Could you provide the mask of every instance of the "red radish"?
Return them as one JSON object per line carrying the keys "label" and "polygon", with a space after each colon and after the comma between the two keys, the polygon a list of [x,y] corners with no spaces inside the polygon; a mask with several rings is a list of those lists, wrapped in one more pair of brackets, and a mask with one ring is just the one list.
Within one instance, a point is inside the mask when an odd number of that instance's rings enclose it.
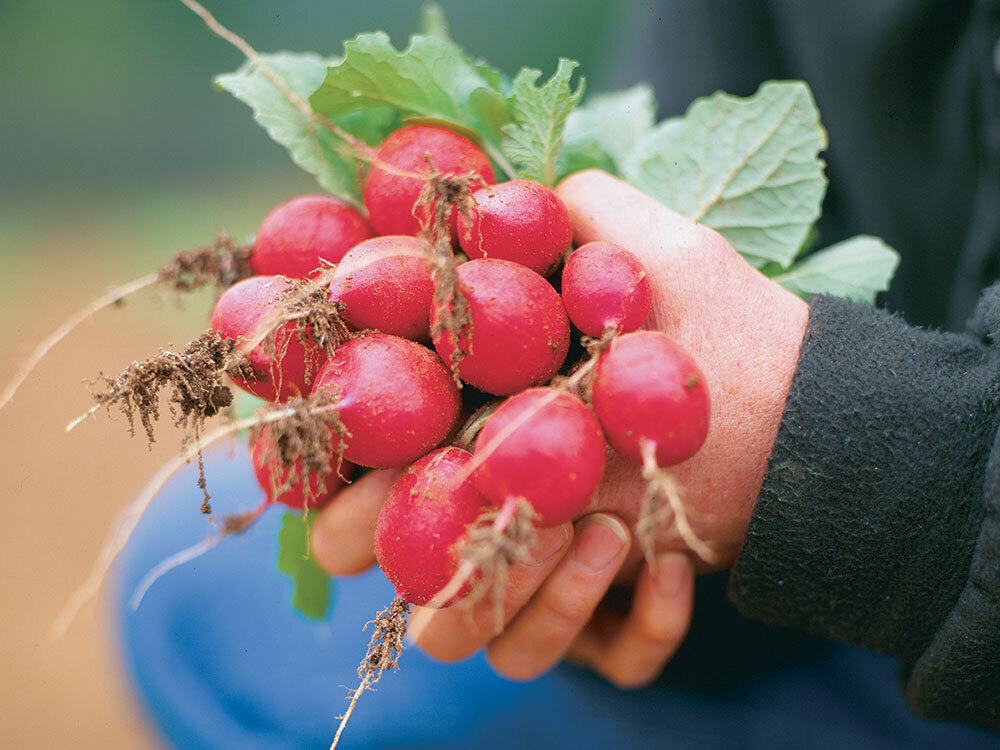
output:
{"label": "red radish", "polygon": [[[427,157],[434,169],[446,176],[452,177],[474,173],[488,185],[496,181],[490,160],[473,141],[446,128],[424,125],[415,125],[396,130],[387,137],[376,151],[375,158],[365,184],[363,199],[376,233],[380,235],[416,235],[421,228],[420,218],[414,215],[415,207],[425,183],[421,178],[402,176],[380,166],[380,162],[405,171],[426,175],[429,169]],[[452,220],[453,239],[457,238],[454,214]],[[429,218],[431,214],[417,210],[423,218]]]}
{"label": "red radish", "polygon": [[462,248],[471,259],[486,257],[507,260],[524,265],[544,276],[552,272],[558,264],[564,252],[571,248],[572,230],[567,209],[553,191],[541,184],[527,180],[513,180],[479,189],[472,194],[478,208],[467,218],[460,214],[458,218],[459,237]]}
{"label": "red radish", "polygon": [[317,376],[314,393],[328,392],[338,400],[340,421],[349,432],[344,457],[356,464],[376,468],[389,468],[407,465],[438,445],[450,431],[459,413],[460,397],[450,371],[433,351],[409,340],[381,333],[371,333],[350,340],[340,345]]}
{"label": "red radish", "polygon": [[[292,321],[276,328],[273,355],[265,343],[259,344],[248,353],[248,357],[260,379],[253,381],[233,378],[235,383],[256,396],[271,401],[284,401],[291,397],[308,395],[313,378],[325,361],[326,355],[320,347],[310,341],[305,344],[299,341]],[[258,338],[268,328],[268,318],[275,313],[291,283],[280,276],[255,276],[240,282],[226,290],[216,304],[211,317],[211,327],[223,335],[241,342]]]}
{"label": "red radish", "polygon": [[310,276],[325,263],[336,264],[350,248],[373,235],[372,229],[364,218],[354,207],[336,197],[321,195],[303,195],[277,206],[263,221],[258,232],[250,260],[253,272],[258,275],[281,275],[291,278],[304,278]]}
{"label": "red radish", "polygon": [[[446,586],[459,568],[459,542],[488,505],[464,470],[473,455],[457,447],[445,447],[424,456],[406,470],[393,485],[379,515],[375,533],[375,551],[380,567],[396,588],[398,594],[411,604],[424,605]],[[470,579],[460,596],[469,590]]]}
{"label": "red radish", "polygon": [[568,314],[574,325],[586,335],[600,338],[609,327],[622,334],[636,331],[648,317],[652,303],[652,288],[645,268],[635,255],[620,246],[606,242],[592,242],[581,246],[570,255],[563,270],[561,284],[562,298]]}
{"label": "red radish", "polygon": [[592,406],[611,445],[625,457],[637,463],[642,463],[640,440],[655,442],[657,464],[662,467],[674,465],[694,455],[704,442],[709,429],[710,399],[704,376],[690,355],[663,333],[650,331],[641,331],[624,335],[614,340],[598,361],[592,386]]}
{"label": "red radish", "polygon": [[[330,471],[322,479],[315,471],[308,475],[308,492],[303,481],[290,481],[291,469],[281,464],[278,446],[275,442],[268,427],[264,427],[252,445],[251,454],[253,469],[258,482],[268,495],[269,502],[278,502],[297,510],[318,508],[330,501],[345,485],[353,471],[353,466],[335,455],[330,465]],[[295,473],[301,478],[302,467],[300,459],[295,459]]]}
{"label": "red radish", "polygon": [[[546,280],[523,265],[503,260],[481,259],[467,262],[457,267],[458,286],[468,302],[472,324],[460,336],[459,349],[466,354],[457,367],[461,378],[469,384],[494,395],[511,395],[531,386],[547,382],[559,369],[566,357],[570,341],[569,322],[559,296]],[[449,361],[455,349],[455,338],[451,331],[444,330],[434,336],[434,346],[445,361]],[[432,330],[440,314],[436,307],[432,314]]]}
{"label": "red radish", "polygon": [[538,525],[545,527],[557,525],[578,516],[586,507],[602,476],[605,460],[605,439],[597,419],[581,400],[568,392],[551,388],[533,388],[510,398],[489,417],[477,438],[474,454],[480,462],[473,475],[478,488],[493,504],[502,505],[510,498],[524,497],[541,517]]}
{"label": "red radish", "polygon": [[430,313],[433,295],[433,283],[425,254],[416,238],[408,236],[384,236],[366,240],[349,251],[340,262],[330,284],[330,299],[342,301],[346,306],[342,318],[355,329],[372,329],[417,341],[430,340]]}

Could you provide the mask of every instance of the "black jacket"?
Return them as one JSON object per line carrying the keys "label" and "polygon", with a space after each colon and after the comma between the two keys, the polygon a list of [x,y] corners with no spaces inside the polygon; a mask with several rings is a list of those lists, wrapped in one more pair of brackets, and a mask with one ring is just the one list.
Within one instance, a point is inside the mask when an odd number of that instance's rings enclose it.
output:
{"label": "black jacket", "polygon": [[969,336],[915,329],[883,311],[835,299],[814,299],[808,329],[769,466],[742,549],[730,579],[730,596],[743,614],[770,623],[792,627],[900,657],[903,694],[912,710],[926,717],[959,720],[1000,732],[1000,447],[997,436],[1000,411],[1000,291],[1000,284],[985,293]]}

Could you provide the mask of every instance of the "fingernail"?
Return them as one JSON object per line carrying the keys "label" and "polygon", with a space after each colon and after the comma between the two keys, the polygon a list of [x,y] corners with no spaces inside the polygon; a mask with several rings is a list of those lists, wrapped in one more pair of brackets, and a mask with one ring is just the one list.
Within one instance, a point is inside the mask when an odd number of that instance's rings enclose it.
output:
{"label": "fingernail", "polygon": [[535,545],[531,550],[529,559],[524,564],[535,567],[541,566],[553,558],[565,545],[569,537],[568,524],[563,524],[555,529],[544,529],[539,533],[539,537]]}
{"label": "fingernail", "polygon": [[589,574],[599,573],[618,556],[628,540],[628,533],[620,521],[609,515],[598,513],[589,516],[579,523],[573,554],[573,561],[580,569]]}
{"label": "fingernail", "polygon": [[654,576],[657,589],[661,597],[665,599],[672,599],[679,595],[682,591],[689,575],[689,570],[691,563],[687,555],[680,553],[666,553],[657,557]]}

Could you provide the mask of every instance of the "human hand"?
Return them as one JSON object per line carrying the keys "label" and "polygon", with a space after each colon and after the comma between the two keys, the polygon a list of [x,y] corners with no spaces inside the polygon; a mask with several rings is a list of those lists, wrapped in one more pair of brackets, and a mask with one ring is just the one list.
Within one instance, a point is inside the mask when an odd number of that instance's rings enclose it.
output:
{"label": "human hand", "polygon": [[[576,244],[605,239],[630,249],[646,265],[655,295],[647,328],[663,331],[691,353],[704,372],[713,401],[709,436],[697,455],[672,469],[696,534],[714,548],[720,561],[710,569],[728,567],[736,557],[766,467],[797,358],[808,315],[807,305],[748,266],[719,234],[681,216],[609,175],[591,170],[568,178],[557,191],[570,210]],[[450,660],[464,658],[486,644],[491,661],[500,672],[514,678],[533,678],[570,652],[619,685],[639,685],[654,679],[682,640],[690,620],[694,568],[680,535],[665,537],[655,569],[645,566],[628,530],[638,519],[644,483],[636,466],[610,453],[604,479],[583,517],[570,524],[541,531],[533,562],[512,567],[504,595],[504,632],[496,636],[492,602],[480,602],[468,613],[460,607],[443,610],[416,609],[411,625],[420,645],[435,657]],[[333,574],[353,574],[375,563],[371,540],[379,507],[397,472],[379,471],[355,483],[319,514],[312,538],[318,562]],[[622,617],[597,608],[614,580],[635,587],[630,611]]]}

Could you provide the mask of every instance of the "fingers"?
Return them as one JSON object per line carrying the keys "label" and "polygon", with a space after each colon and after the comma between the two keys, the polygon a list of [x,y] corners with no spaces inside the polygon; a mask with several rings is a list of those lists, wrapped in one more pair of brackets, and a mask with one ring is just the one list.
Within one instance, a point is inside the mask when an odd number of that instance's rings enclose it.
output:
{"label": "fingers", "polygon": [[588,621],[624,562],[630,546],[630,534],[625,524],[612,514],[596,513],[580,519],[576,525],[576,534],[573,546],[504,633],[489,645],[488,656],[495,669],[506,676],[515,679],[529,679],[539,676],[561,660],[578,634]]}
{"label": "fingers", "polygon": [[[497,635],[497,619],[496,602],[492,595],[488,594],[470,606],[460,604],[444,609],[430,609],[416,606],[411,616],[409,630],[411,638],[433,657],[446,661],[455,661],[468,657]],[[573,537],[573,526],[567,523],[558,527],[540,530],[530,561],[513,565],[508,570],[506,584],[502,592],[502,624],[508,623],[526,603],[567,552]]]}
{"label": "fingers", "polygon": [[311,550],[318,564],[330,575],[355,575],[365,570],[375,563],[374,544],[374,531],[381,507],[392,485],[399,475],[400,470],[376,470],[355,481],[340,492],[333,501],[322,508],[316,517],[311,536]]}
{"label": "fingers", "polygon": [[627,616],[619,620],[617,630],[609,635],[607,619],[585,629],[574,643],[570,653],[572,657],[585,663],[610,681],[623,688],[640,687],[654,680],[673,656],[686,634],[690,624],[693,606],[694,572],[690,557],[681,553],[668,553],[658,557],[655,571],[646,566],[640,575],[631,609]]}

